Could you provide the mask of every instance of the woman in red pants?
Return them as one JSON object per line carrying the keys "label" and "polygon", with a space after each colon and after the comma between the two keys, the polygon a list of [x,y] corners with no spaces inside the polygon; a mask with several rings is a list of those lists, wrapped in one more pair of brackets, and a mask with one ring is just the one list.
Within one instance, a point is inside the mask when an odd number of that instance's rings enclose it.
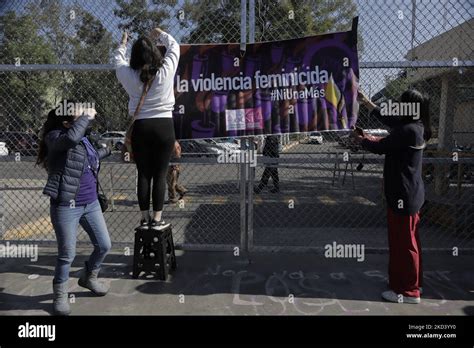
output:
{"label": "woman in red pants", "polygon": [[[420,210],[424,202],[424,184],[422,178],[422,168],[423,148],[431,136],[429,121],[428,100],[419,92],[415,90],[407,90],[400,97],[398,114],[393,112],[395,109],[382,108],[378,107],[359,91],[359,101],[371,111],[371,116],[377,117],[385,124],[391,128],[388,137],[378,138],[354,132],[354,139],[365,149],[373,153],[385,155],[384,168],[384,188],[387,204],[387,215],[389,250],[389,291],[382,292],[382,296],[386,301],[401,303],[420,303],[420,292],[422,285],[422,261],[418,227],[420,219]],[[402,114],[402,110],[411,110],[410,113]]]}

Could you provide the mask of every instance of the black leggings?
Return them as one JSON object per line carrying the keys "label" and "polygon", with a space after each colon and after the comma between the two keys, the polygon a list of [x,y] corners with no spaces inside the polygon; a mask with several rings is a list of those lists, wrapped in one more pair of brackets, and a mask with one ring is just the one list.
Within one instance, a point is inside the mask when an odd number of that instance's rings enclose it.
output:
{"label": "black leggings", "polygon": [[[166,185],[166,176],[175,140],[174,124],[172,118],[150,118],[150,119],[135,120],[132,136],[132,146],[134,159],[138,170],[138,178],[137,189],[139,206],[141,211],[149,210],[150,206],[150,194],[152,191],[153,211],[161,211],[163,208]],[[151,182],[153,178],[153,188],[151,191]]]}

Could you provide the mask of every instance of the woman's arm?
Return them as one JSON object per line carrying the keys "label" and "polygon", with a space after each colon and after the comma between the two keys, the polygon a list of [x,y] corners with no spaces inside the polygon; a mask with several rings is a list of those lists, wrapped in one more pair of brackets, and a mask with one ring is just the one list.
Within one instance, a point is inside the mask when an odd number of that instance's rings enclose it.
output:
{"label": "woman's arm", "polygon": [[70,148],[74,147],[80,142],[86,131],[90,121],[88,115],[82,115],[76,119],[70,128],[64,133],[50,133],[51,135],[47,135],[46,139],[48,148],[54,151],[66,151]]}
{"label": "woman's arm", "polygon": [[403,134],[397,131],[392,131],[387,137],[377,138],[372,138],[367,137],[367,136],[360,140],[361,146],[368,151],[378,154],[385,154],[402,149],[405,145],[406,146]]}
{"label": "woman's arm", "polygon": [[111,155],[111,148],[108,146],[104,147],[103,147],[97,150],[98,155],[99,159],[100,160]]}
{"label": "woman's arm", "polygon": [[122,35],[121,43],[114,53],[114,64],[115,66],[117,79],[124,85],[125,81],[127,81],[128,77],[130,73],[130,68],[129,63],[126,58],[128,35],[125,31]]}
{"label": "woman's arm", "polygon": [[371,101],[366,95],[366,94],[359,89],[358,92],[357,98],[360,103],[365,105],[368,109],[370,114],[370,112],[371,112],[377,107],[376,104]]}
{"label": "woman's arm", "polygon": [[161,43],[166,47],[166,53],[165,53],[163,66],[159,69],[162,71],[163,76],[174,76],[177,68],[180,56],[180,47],[176,40],[169,34],[165,32],[159,28],[154,28],[150,34],[150,36],[152,39]]}
{"label": "woman's arm", "polygon": [[127,47],[126,47],[128,39],[128,35],[125,31],[122,35],[122,37],[121,42],[119,46],[115,51],[114,55],[114,59],[115,67],[116,69],[122,66],[127,66],[128,68],[129,64],[126,59],[126,55]]}
{"label": "woman's arm", "polygon": [[377,118],[380,122],[389,127],[392,128],[400,124],[400,119],[399,117],[391,116],[382,116],[380,107],[376,107],[370,112],[370,117],[374,117]]}
{"label": "woman's arm", "polygon": [[392,128],[399,124],[399,120],[397,117],[389,116],[383,116],[381,113],[381,109],[366,96],[365,93],[360,90],[358,92],[358,101],[366,107],[369,111],[370,118],[371,117],[375,117],[382,123],[391,128]]}
{"label": "woman's arm", "polygon": [[84,136],[90,121],[94,119],[96,114],[96,110],[92,108],[81,109],[77,112],[79,116],[75,116],[74,122],[70,123],[70,127],[65,133],[57,132],[51,132],[47,135],[45,140],[49,148],[54,151],[66,151],[70,148],[76,146],[81,140]]}

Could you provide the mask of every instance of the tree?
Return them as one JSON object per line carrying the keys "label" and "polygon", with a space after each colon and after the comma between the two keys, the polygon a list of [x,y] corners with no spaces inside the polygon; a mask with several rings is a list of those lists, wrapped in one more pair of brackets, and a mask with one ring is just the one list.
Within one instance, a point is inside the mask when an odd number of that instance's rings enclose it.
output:
{"label": "tree", "polygon": [[[332,1],[314,0],[293,0],[289,1],[271,0],[256,0],[255,11],[256,18],[255,23],[255,41],[266,41],[281,40],[350,29],[351,20],[356,14],[356,6],[352,0],[336,0]],[[186,0],[183,7],[186,18],[181,24],[185,27],[191,29],[190,33],[182,40],[190,43],[207,42],[240,42],[240,2],[233,0],[210,0],[204,1]]]}
{"label": "tree", "polygon": [[[116,93],[122,90],[117,80],[113,71],[80,71],[72,73],[73,79],[69,85],[67,94],[72,98],[82,101],[90,102],[94,102],[98,113],[93,128],[97,130],[125,129],[128,121],[127,114],[127,101],[125,93]],[[110,32],[104,27],[100,21],[91,14],[83,9],[79,7],[75,9],[77,15],[77,19],[75,27],[76,35],[70,40],[73,47],[74,64],[108,64],[109,62],[111,53],[116,46],[113,41]]]}
{"label": "tree", "polygon": [[119,29],[127,31],[134,36],[147,35],[154,27],[159,27],[164,30],[168,30],[165,20],[169,19],[169,14],[172,13],[173,9],[177,2],[176,0],[153,0],[151,6],[149,6],[147,0],[132,0],[128,2],[124,0],[116,0],[116,2],[118,9],[114,10],[114,14],[122,20],[121,24],[119,24]]}
{"label": "tree", "polygon": [[[59,77],[58,72],[35,72],[19,71],[19,72],[4,73],[0,90],[0,112],[5,116],[0,129],[17,130],[39,129],[42,120],[43,112],[48,103],[48,96],[51,92],[51,87],[58,83]],[[3,15],[0,20],[3,24],[3,44],[0,49],[0,61],[4,64],[56,64],[57,60],[52,46],[45,37],[37,35],[39,26],[33,15],[28,13],[19,16],[12,10]]]}
{"label": "tree", "polygon": [[226,0],[222,1],[218,0],[208,0],[204,1],[186,0],[183,6],[183,10],[185,15],[185,20],[180,22],[183,27],[191,29],[190,33],[182,39],[183,42],[192,43],[215,43],[219,42],[226,43],[231,43],[240,42],[240,2]]}
{"label": "tree", "polygon": [[[110,32],[104,27],[100,20],[80,6],[66,6],[60,2],[43,0],[43,1],[26,5],[24,14],[19,15],[12,11],[1,17],[2,29],[2,47],[0,51],[0,62],[13,65],[16,58],[20,58],[20,64],[108,64],[115,45]],[[121,90],[113,71],[64,71],[26,72],[28,71],[6,73],[2,79],[3,84],[0,90],[0,113],[4,115],[2,129],[17,130],[33,129],[39,131],[48,111],[64,98],[82,102],[94,102],[98,113],[94,127],[98,129],[124,129],[127,122],[127,101],[125,93],[116,93]]]}

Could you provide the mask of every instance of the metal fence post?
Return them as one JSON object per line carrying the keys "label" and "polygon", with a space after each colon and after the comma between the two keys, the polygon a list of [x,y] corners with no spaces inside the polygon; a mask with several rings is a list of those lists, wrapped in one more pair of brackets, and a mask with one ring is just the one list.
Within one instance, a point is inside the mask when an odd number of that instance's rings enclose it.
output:
{"label": "metal fence post", "polygon": [[[246,200],[246,190],[247,184],[246,186],[247,181],[246,176],[247,163],[241,163],[240,166],[240,230],[241,234],[240,239],[240,247],[241,251],[247,251],[247,214],[246,207],[247,209]],[[240,144],[241,151],[245,151],[245,147],[246,139],[242,137]]]}
{"label": "metal fence post", "polygon": [[[253,250],[253,243],[254,241],[253,236],[254,208],[254,203],[253,198],[254,180],[256,168],[251,166],[251,162],[250,160],[247,166],[249,175],[248,188],[248,207],[247,230],[247,249],[249,253]],[[249,0],[249,43],[255,43],[255,0]],[[254,137],[249,137],[249,159],[251,158],[250,155],[255,149]]]}
{"label": "metal fence post", "polygon": [[[251,161],[247,162],[248,174],[248,207],[247,214],[248,212],[247,223],[247,249],[250,254],[253,248],[253,233],[254,211],[254,202],[253,198],[254,180],[256,167],[251,167]],[[252,136],[249,140],[249,157],[250,159],[250,154],[254,149],[255,144],[254,143],[254,139]]]}

